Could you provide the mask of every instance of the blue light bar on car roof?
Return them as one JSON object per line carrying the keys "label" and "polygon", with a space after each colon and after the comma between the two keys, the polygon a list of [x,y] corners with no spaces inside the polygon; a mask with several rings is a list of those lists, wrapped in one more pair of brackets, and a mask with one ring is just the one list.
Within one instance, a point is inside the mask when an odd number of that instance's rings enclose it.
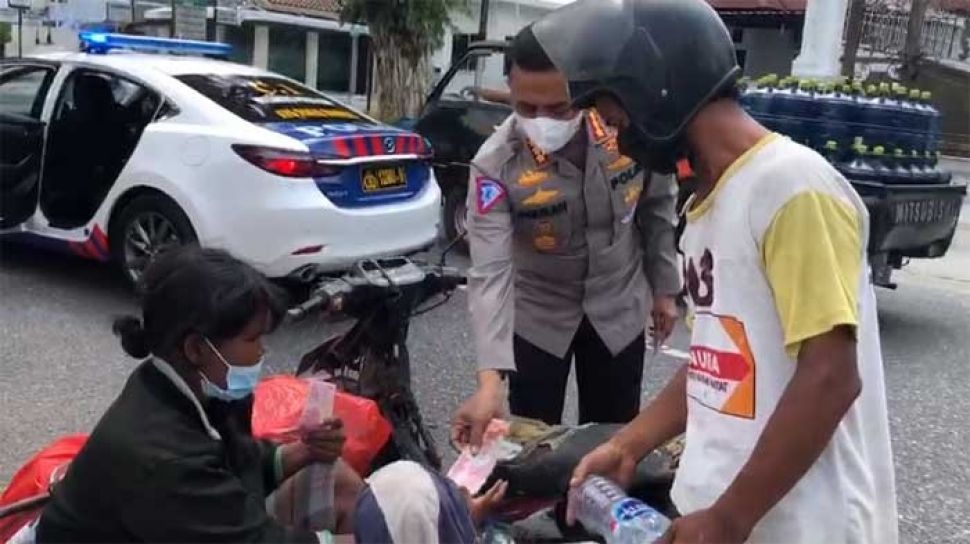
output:
{"label": "blue light bar on car roof", "polygon": [[93,53],[106,53],[112,50],[127,50],[154,53],[163,53],[225,57],[229,55],[232,47],[225,43],[178,39],[151,37],[98,32],[81,32],[79,36],[82,51]]}

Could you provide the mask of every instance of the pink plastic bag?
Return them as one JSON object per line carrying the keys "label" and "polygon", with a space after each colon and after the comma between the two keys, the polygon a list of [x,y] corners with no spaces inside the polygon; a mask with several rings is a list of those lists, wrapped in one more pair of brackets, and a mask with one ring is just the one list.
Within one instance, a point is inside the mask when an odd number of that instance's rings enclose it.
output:
{"label": "pink plastic bag", "polygon": [[[310,380],[287,375],[278,375],[265,378],[257,385],[252,417],[252,431],[256,438],[271,440],[278,443],[289,443],[300,439],[300,425],[310,394]],[[370,474],[371,463],[390,437],[392,429],[373,400],[335,390],[333,401],[333,415],[343,420],[346,439],[341,458],[362,475]]]}

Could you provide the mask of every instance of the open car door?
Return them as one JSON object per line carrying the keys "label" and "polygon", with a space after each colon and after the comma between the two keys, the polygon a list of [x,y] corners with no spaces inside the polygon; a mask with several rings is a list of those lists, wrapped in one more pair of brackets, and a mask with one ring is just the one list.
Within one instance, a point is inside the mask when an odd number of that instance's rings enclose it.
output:
{"label": "open car door", "polygon": [[506,42],[479,42],[471,45],[463,57],[450,68],[431,93],[414,129],[431,142],[435,152],[434,162],[437,179],[445,196],[444,225],[447,239],[454,239],[464,231],[466,198],[469,163],[483,143],[512,112],[507,82],[508,64],[505,55]]}
{"label": "open car door", "polygon": [[15,227],[33,215],[38,205],[40,173],[46,128],[41,118],[41,112],[55,71],[55,67],[29,64],[4,64],[0,73],[0,229]]}

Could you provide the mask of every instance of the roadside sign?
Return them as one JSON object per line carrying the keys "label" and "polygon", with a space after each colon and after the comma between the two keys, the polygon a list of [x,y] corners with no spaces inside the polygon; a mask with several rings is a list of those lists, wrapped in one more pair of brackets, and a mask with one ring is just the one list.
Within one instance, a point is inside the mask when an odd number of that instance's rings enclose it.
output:
{"label": "roadside sign", "polygon": [[209,0],[173,0],[173,6],[175,10],[174,17],[174,37],[184,39],[198,40],[203,41],[207,39],[206,25],[207,19],[207,9],[210,3]]}

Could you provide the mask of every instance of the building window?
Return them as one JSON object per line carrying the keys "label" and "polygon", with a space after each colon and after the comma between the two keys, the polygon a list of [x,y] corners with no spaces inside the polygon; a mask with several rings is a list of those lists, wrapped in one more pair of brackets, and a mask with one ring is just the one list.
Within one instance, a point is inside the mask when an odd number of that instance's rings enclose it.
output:
{"label": "building window", "polygon": [[305,80],[306,64],[306,42],[307,30],[302,27],[286,25],[269,25],[269,51],[268,66],[269,70],[286,76],[301,82]]}
{"label": "building window", "polygon": [[[470,44],[478,40],[478,34],[454,34],[452,37],[452,46],[451,65],[457,64],[467,51]],[[473,58],[463,65],[462,69],[475,71],[477,59]]]}
{"label": "building window", "polygon": [[222,25],[224,33],[223,38],[224,42],[232,47],[228,59],[232,62],[243,64],[251,65],[253,61],[254,27],[250,24],[242,26],[228,25]]}
{"label": "building window", "polygon": [[744,37],[744,29],[740,27],[731,27],[730,30],[733,43],[738,44],[742,44]]}
{"label": "building window", "polygon": [[318,72],[316,84],[317,89],[339,92],[348,92],[350,88],[350,68],[352,39],[351,34],[321,30],[319,34],[318,59]]}
{"label": "building window", "polygon": [[371,54],[371,40],[370,36],[364,35],[359,35],[358,40],[357,75],[357,81],[356,90],[358,94],[366,94],[370,88],[372,72],[371,71],[372,63]]}
{"label": "building window", "polygon": [[736,49],[736,60],[737,64],[743,71],[745,67],[746,61],[746,56],[747,50],[740,50]]}

